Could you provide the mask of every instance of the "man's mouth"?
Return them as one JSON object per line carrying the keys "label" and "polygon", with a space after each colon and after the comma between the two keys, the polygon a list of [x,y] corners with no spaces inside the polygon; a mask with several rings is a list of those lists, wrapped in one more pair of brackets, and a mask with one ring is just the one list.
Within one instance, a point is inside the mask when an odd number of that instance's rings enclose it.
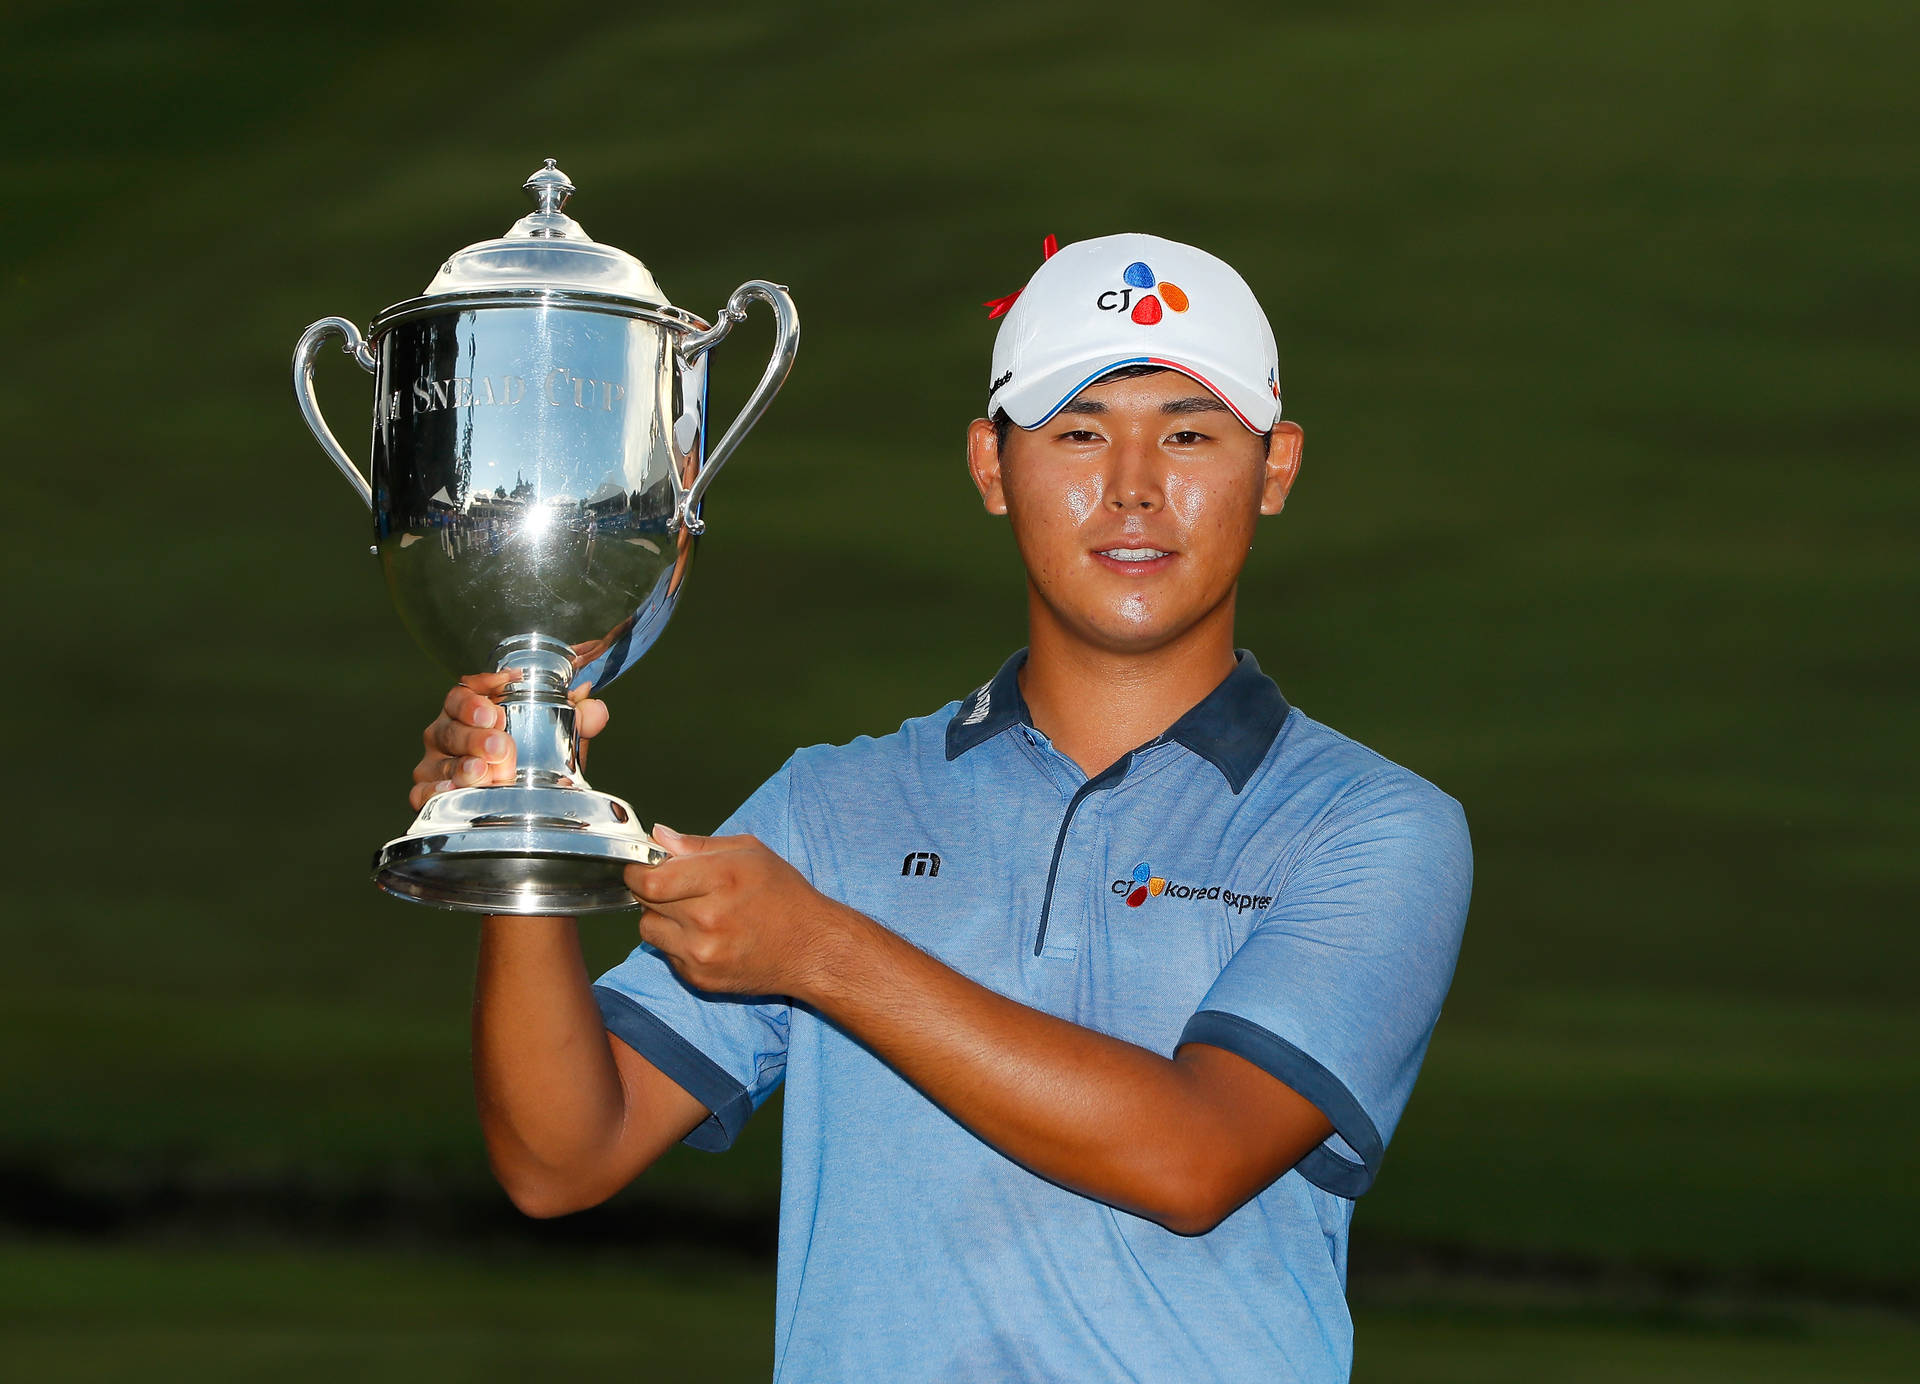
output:
{"label": "man's mouth", "polygon": [[1137,574],[1153,570],[1167,561],[1174,555],[1171,551],[1151,546],[1116,546],[1093,550],[1093,555],[1105,565],[1132,574]]}

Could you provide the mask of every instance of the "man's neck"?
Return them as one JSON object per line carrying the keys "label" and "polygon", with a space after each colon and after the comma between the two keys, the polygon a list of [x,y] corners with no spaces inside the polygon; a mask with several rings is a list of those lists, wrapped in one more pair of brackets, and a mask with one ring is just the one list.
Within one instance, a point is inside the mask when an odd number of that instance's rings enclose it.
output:
{"label": "man's neck", "polygon": [[1035,609],[1031,622],[1029,654],[1018,681],[1034,725],[1091,777],[1108,767],[1126,753],[1157,737],[1222,683],[1235,667],[1232,599],[1218,610],[1166,646],[1143,652],[1117,652],[1092,645],[1064,630],[1049,612]]}

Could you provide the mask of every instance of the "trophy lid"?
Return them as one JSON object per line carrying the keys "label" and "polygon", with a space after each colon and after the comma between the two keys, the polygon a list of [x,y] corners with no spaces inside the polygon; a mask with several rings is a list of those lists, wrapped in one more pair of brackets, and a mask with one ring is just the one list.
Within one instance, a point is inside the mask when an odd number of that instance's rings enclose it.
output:
{"label": "trophy lid", "polygon": [[426,288],[426,296],[500,289],[547,289],[588,292],[662,307],[667,302],[649,270],[636,258],[619,249],[597,243],[561,208],[576,188],[550,157],[523,185],[536,201],[537,209],[517,221],[502,237],[472,244],[451,256]]}

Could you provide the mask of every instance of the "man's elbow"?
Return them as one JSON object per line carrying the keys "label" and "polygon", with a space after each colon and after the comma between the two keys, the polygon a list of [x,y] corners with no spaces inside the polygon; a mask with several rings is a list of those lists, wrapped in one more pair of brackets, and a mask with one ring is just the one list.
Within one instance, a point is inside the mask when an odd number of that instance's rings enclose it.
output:
{"label": "man's elbow", "polygon": [[1196,1209],[1185,1209],[1157,1218],[1159,1223],[1174,1233],[1186,1237],[1197,1237],[1209,1233],[1225,1220],[1234,1208],[1230,1207],[1219,1209],[1210,1206]]}
{"label": "man's elbow", "polygon": [[1246,1197],[1233,1197],[1204,1175],[1190,1174],[1171,1179],[1160,1188],[1155,1209],[1147,1213],[1149,1218],[1176,1234],[1190,1237],[1203,1235],[1213,1230],[1245,1201]]}
{"label": "man's elbow", "polygon": [[496,1171],[496,1178],[513,1206],[524,1215],[532,1219],[547,1220],[575,1213],[599,1204],[606,1199],[607,1195],[551,1177],[520,1174],[509,1176]]}
{"label": "man's elbow", "polygon": [[506,1188],[509,1200],[518,1211],[529,1218],[541,1220],[553,1219],[586,1208],[574,1199],[560,1196],[545,1188],[522,1186],[510,1186]]}

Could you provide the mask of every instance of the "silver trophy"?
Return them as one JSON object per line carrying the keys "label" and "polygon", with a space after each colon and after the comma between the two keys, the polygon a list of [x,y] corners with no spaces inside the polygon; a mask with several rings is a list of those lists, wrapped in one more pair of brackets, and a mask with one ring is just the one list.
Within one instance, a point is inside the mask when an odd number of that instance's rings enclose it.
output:
{"label": "silver trophy", "polygon": [[[398,613],[421,646],[452,674],[512,669],[503,704],[517,756],[513,783],[447,791],[430,800],[407,832],[377,852],[374,879],[399,897],[474,913],[581,914],[634,906],[622,869],[666,858],[624,800],[592,789],[582,775],[569,688],[588,682],[601,689],[645,654],[669,621],[691,564],[705,491],[787,378],[798,343],[797,313],[785,287],[756,279],[740,286],[712,325],[668,303],[646,266],[629,254],[596,242],[562,209],[574,187],[551,159],[525,183],[538,206],[501,237],[471,245],[446,261],[423,295],[386,308],[363,336],[352,322],[333,316],[310,325],[295,348],[292,376],[299,407],[319,444],[373,512],[376,552]],[[758,299],[776,314],[775,350],[753,394],[715,446],[706,449],[706,357]],[[333,337],[375,380],[370,484],[323,421],[313,388],[315,360]]]}

